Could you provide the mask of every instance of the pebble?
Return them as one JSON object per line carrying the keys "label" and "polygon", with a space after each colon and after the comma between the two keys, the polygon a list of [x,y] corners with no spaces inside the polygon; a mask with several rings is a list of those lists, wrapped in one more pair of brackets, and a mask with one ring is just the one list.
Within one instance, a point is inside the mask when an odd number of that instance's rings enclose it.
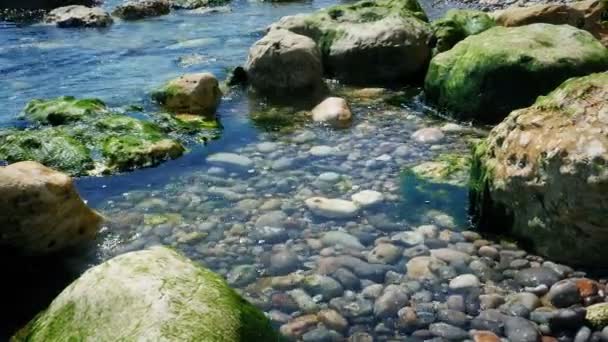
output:
{"label": "pebble", "polygon": [[456,327],[446,323],[434,323],[429,325],[429,331],[435,336],[443,338],[452,341],[460,341],[464,340],[469,337],[468,332],[458,327]]}
{"label": "pebble", "polygon": [[338,152],[336,148],[334,147],[320,145],[322,146],[313,146],[309,151],[310,154],[317,157],[324,157],[334,155]]}
{"label": "pebble", "polygon": [[355,217],[358,213],[359,207],[353,203],[353,202],[341,199],[333,199],[321,197],[312,197],[305,201],[306,206],[315,214],[327,218],[350,218]]}
{"label": "pebble", "polygon": [[250,158],[238,154],[221,152],[219,153],[213,154],[207,157],[207,162],[213,165],[217,165],[222,167],[238,169],[240,171],[246,171],[253,167],[254,163]]}
{"label": "pebble", "polygon": [[407,272],[407,276],[411,279],[424,279],[435,278],[435,272],[440,266],[445,266],[444,262],[432,256],[421,256],[413,258],[408,262],[406,266]]}
{"label": "pebble", "polygon": [[341,175],[337,173],[333,172],[326,172],[319,175],[318,178],[320,181],[328,183],[334,183],[338,182],[341,178]]}
{"label": "pebble", "polygon": [[318,311],[318,306],[311,296],[308,293],[301,289],[295,289],[288,292],[289,296],[294,300],[300,310],[305,313],[313,313]]}
{"label": "pebble", "polygon": [[276,252],[271,255],[268,270],[271,275],[284,275],[292,272],[298,269],[300,265],[300,262],[296,254],[287,250],[281,250]]}
{"label": "pebble", "polygon": [[402,249],[392,244],[385,243],[381,243],[376,246],[368,255],[367,259],[369,263],[392,264],[398,261],[401,257],[402,253]]}
{"label": "pebble", "polygon": [[323,234],[321,238],[322,243],[326,246],[335,246],[339,245],[345,247],[357,249],[365,249],[358,238],[352,235],[345,232],[339,231],[331,231]]}
{"label": "pebble", "polygon": [[428,127],[420,129],[413,133],[412,137],[416,142],[428,144],[434,144],[442,141],[445,137],[444,133],[440,129],[432,127]]}
{"label": "pebble", "polygon": [[317,295],[321,295],[324,300],[328,300],[332,298],[340,296],[343,294],[344,290],[341,284],[336,280],[328,276],[313,274],[305,278],[302,284],[305,290],[310,294],[314,296]]}
{"label": "pebble", "polygon": [[405,306],[409,304],[409,297],[407,293],[404,289],[399,288],[387,291],[379,297],[376,300],[374,304],[374,313],[376,317],[382,318],[391,317],[395,316],[400,309]]}
{"label": "pebble", "polygon": [[515,274],[515,279],[521,286],[528,287],[535,287],[539,285],[543,284],[550,287],[554,284],[560,280],[560,276],[556,272],[549,268],[545,267],[534,267],[521,270]]}
{"label": "pebble", "polygon": [[449,286],[450,290],[462,290],[479,287],[481,284],[479,280],[476,275],[470,274],[464,274],[458,276],[450,281]]}
{"label": "pebble", "polygon": [[517,317],[508,317],[505,321],[505,334],[507,338],[511,341],[526,342],[537,342],[540,338],[540,333],[535,325],[531,322],[523,318]]}
{"label": "pebble", "polygon": [[384,196],[380,192],[371,190],[364,190],[359,192],[352,195],[351,200],[358,206],[363,208],[372,207],[380,203],[384,200]]}
{"label": "pebble", "polygon": [[262,153],[268,153],[273,152],[277,150],[279,145],[277,143],[269,142],[263,142],[256,145],[257,150]]}
{"label": "pebble", "polygon": [[430,253],[434,257],[443,261],[450,263],[463,263],[467,264],[471,261],[471,256],[467,254],[453,249],[445,248],[441,248],[439,249],[431,249]]}
{"label": "pebble", "polygon": [[546,297],[549,302],[554,306],[558,308],[566,308],[576,304],[580,304],[582,299],[580,295],[579,290],[575,282],[570,280],[563,280],[554,284],[550,289]]}
{"label": "pebble", "polygon": [[424,235],[418,232],[410,231],[406,231],[393,235],[391,238],[391,240],[400,244],[406,247],[410,247],[418,245],[424,243]]}
{"label": "pebble", "polygon": [[325,309],[318,312],[317,316],[320,322],[330,329],[340,332],[347,330],[348,326],[348,322],[338,311],[331,309]]}

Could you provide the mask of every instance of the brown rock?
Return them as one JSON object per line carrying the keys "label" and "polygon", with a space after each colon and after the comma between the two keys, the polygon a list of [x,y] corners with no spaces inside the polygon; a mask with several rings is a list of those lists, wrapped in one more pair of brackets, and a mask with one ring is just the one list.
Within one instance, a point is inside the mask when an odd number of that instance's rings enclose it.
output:
{"label": "brown rock", "polygon": [[473,334],[473,338],[474,342],[500,342],[500,338],[495,334],[493,332],[487,331],[478,331]]}
{"label": "brown rock", "polygon": [[328,97],[312,109],[312,115],[313,121],[327,123],[337,127],[341,127],[348,126],[352,119],[352,114],[348,104],[344,99],[337,97]]}
{"label": "brown rock", "polygon": [[153,94],[154,99],[164,106],[168,110],[177,113],[184,113],[210,116],[214,114],[220,102],[222,96],[217,79],[210,73],[196,73],[192,74],[187,74],[170,81],[159,91]]}
{"label": "brown rock", "polygon": [[328,328],[337,331],[345,331],[348,327],[348,321],[341,315],[336,311],[332,309],[325,309],[318,312],[317,316],[320,322],[321,322]]}
{"label": "brown rock", "polygon": [[317,315],[312,314],[300,316],[289,322],[281,326],[280,329],[281,334],[288,338],[296,339],[317,325],[318,321]]}

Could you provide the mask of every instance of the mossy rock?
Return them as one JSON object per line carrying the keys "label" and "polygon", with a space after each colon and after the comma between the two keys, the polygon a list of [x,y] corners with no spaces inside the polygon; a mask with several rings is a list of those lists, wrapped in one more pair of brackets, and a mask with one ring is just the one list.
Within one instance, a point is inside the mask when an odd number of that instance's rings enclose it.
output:
{"label": "mossy rock", "polygon": [[265,315],[232,290],[220,276],[192,262],[174,251],[164,247],[155,247],[146,250],[124,254],[90,269],[58,295],[49,307],[12,338],[13,342],[30,341],[196,341],[221,342],[279,341]]}
{"label": "mossy rock", "polygon": [[81,141],[73,136],[67,131],[59,127],[51,127],[35,130],[27,130],[23,131],[11,130],[5,131],[0,133],[0,159],[12,163],[31,160],[39,162],[44,165],[67,173],[74,176],[84,175],[94,168],[94,163],[91,156],[91,152]]}
{"label": "mossy rock", "polygon": [[470,183],[470,206],[473,222],[480,229],[513,236],[519,239],[525,247],[554,260],[570,264],[598,267],[608,267],[608,254],[605,247],[608,242],[608,229],[605,218],[608,207],[608,139],[605,133],[607,123],[608,73],[604,72],[567,80],[547,96],[539,97],[534,105],[514,111],[501,123],[493,129],[487,139],[481,142],[474,148]]}
{"label": "mossy rock", "polygon": [[401,173],[401,189],[403,201],[408,211],[423,213],[430,209],[441,210],[456,218],[463,218],[466,213],[465,203],[467,203],[467,185],[470,163],[470,157],[454,154],[443,154],[433,160],[405,168]]}
{"label": "mossy rock", "polygon": [[30,101],[23,110],[23,117],[27,120],[33,123],[56,125],[61,125],[109,113],[108,112],[105,103],[97,99],[77,99],[71,96],[66,96],[48,100],[38,99]]}
{"label": "mossy rock", "polygon": [[449,110],[457,117],[463,120],[472,120],[487,123],[496,123],[501,121],[511,110],[528,106],[533,103],[537,96],[547,93],[568,78],[605,70],[608,66],[608,50],[589,33],[566,25],[533,24],[516,28],[493,27],[479,34],[471,36],[458,43],[450,50],[439,54],[432,59],[425,80],[425,92],[428,99]]}
{"label": "mossy rock", "polygon": [[291,107],[269,106],[264,106],[261,108],[254,108],[250,113],[250,118],[255,125],[263,130],[272,131],[289,131],[309,121],[309,112],[298,110]]}
{"label": "mossy rock", "polygon": [[586,307],[586,319],[589,324],[593,327],[597,329],[602,329],[608,325],[608,303],[599,303]]}
{"label": "mossy rock", "polygon": [[473,10],[452,9],[448,11],[446,15],[440,19],[432,23],[434,35],[436,42],[433,51],[433,55],[446,51],[452,48],[455,44],[469,36],[478,34],[492,27],[496,26],[494,19],[484,12]]}

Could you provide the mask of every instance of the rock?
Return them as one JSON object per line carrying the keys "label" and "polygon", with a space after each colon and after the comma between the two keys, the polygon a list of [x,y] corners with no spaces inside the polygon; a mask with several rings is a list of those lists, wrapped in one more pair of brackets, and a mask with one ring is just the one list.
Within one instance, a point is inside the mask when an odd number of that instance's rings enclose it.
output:
{"label": "rock", "polygon": [[473,341],[476,342],[500,342],[500,338],[497,335],[490,331],[477,331],[473,333]]}
{"label": "rock", "polygon": [[[330,274],[337,279],[348,289],[358,288],[360,285],[360,281],[357,281],[357,277],[370,280],[376,282],[384,282],[386,273],[390,270],[395,270],[392,266],[380,264],[374,264],[368,263],[358,258],[347,255],[340,255],[342,256],[321,258],[318,263],[318,274]],[[342,268],[349,270],[357,276],[353,278],[352,274],[345,272]]]}
{"label": "rock", "polygon": [[330,308],[334,309],[341,313],[344,317],[349,318],[355,318],[372,315],[373,311],[373,304],[370,300],[363,298],[359,296],[355,296],[354,298],[350,298],[340,297],[332,299],[329,304]]}
{"label": "rock", "polygon": [[0,243],[4,248],[13,250],[20,254],[33,255],[42,255],[62,250],[94,239],[102,220],[100,215],[86,206],[80,197],[70,177],[35,162],[28,161],[16,163],[5,167],[0,167],[0,187],[3,195],[0,200]]}
{"label": "rock", "polygon": [[568,78],[605,70],[608,66],[608,50],[590,34],[567,25],[533,24],[514,28],[494,27],[460,42],[450,50],[439,54],[432,59],[425,81],[425,94],[429,100],[449,109],[460,119],[492,123],[500,122],[511,110],[524,107],[533,103],[537,96],[547,93]]}
{"label": "rock", "polygon": [[312,109],[312,117],[314,122],[324,122],[337,127],[341,127],[348,126],[352,120],[352,114],[348,104],[344,99],[337,97],[328,97]]}
{"label": "rock", "polygon": [[585,318],[588,323],[592,326],[596,328],[600,329],[608,325],[608,303],[599,303],[586,307],[586,314]]}
{"label": "rock", "polygon": [[505,334],[507,338],[511,341],[532,342],[538,342],[540,338],[540,334],[536,326],[531,322],[523,318],[517,317],[509,317],[505,319]]}
{"label": "rock", "polygon": [[449,286],[450,290],[467,290],[473,288],[477,288],[481,285],[479,279],[475,275],[471,274],[464,274],[458,276],[450,281]]}
{"label": "rock", "polygon": [[251,169],[254,165],[253,161],[248,157],[237,154],[231,153],[220,152],[211,155],[207,157],[207,162],[213,165],[217,165],[223,167],[231,168],[236,169],[242,172]]}
{"label": "rock", "polygon": [[543,284],[549,287],[558,282],[560,279],[559,275],[552,270],[548,268],[544,267],[535,267],[526,269],[520,271],[515,274],[515,279],[521,286],[528,287],[535,287],[541,284]]}
{"label": "rock", "polygon": [[332,309],[325,309],[318,312],[317,316],[320,322],[322,323],[330,329],[340,332],[345,331],[348,327],[348,321],[338,312]]}
{"label": "rock", "polygon": [[170,13],[171,7],[169,2],[165,0],[130,0],[119,6],[111,13],[115,16],[125,20],[137,20],[151,17],[155,17],[168,14]]}
{"label": "rock", "polygon": [[458,9],[451,9],[441,18],[432,22],[432,26],[436,42],[435,46],[433,50],[433,55],[449,50],[457,43],[469,36],[478,34],[496,25],[493,18],[486,13],[474,10]]}
{"label": "rock", "polygon": [[96,1],[86,0],[7,0],[0,3],[0,8],[5,9],[18,9],[31,10],[42,9],[51,10],[59,7],[73,5],[91,6],[95,5]]}
{"label": "rock", "polygon": [[38,316],[13,338],[17,341],[32,339],[46,341],[67,339],[108,341],[129,340],[189,340],[206,341],[220,339],[227,341],[269,341],[278,339],[265,316],[231,289],[220,276],[195,264],[173,251],[163,247],[154,247],[148,250],[123,254],[88,270],[61,293],[42,314]]}
{"label": "rock", "polygon": [[431,256],[420,256],[411,259],[406,265],[407,271],[407,276],[411,279],[434,279],[436,270],[443,266],[447,265],[441,260]]}
{"label": "rock", "polygon": [[402,249],[394,245],[386,243],[382,243],[376,246],[369,254],[367,258],[368,262],[370,263],[393,264],[398,261],[401,257]]}
{"label": "rock", "polygon": [[296,339],[302,335],[316,326],[319,320],[318,321],[317,315],[312,314],[308,314],[297,317],[291,321],[283,325],[279,328],[281,335],[292,339]]}
{"label": "rock", "polygon": [[[533,106],[512,112],[506,120],[494,128],[487,139],[478,145],[474,154],[470,198],[475,222],[479,228],[511,233],[530,242],[537,252],[555,260],[575,264],[593,265],[597,267],[608,265],[604,246],[608,239],[608,234],[604,234],[604,214],[608,206],[603,188],[608,184],[608,172],[603,168],[596,166],[608,161],[608,140],[605,135],[598,133],[608,125],[608,109],[604,100],[608,94],[608,73],[600,73],[578,78],[570,79],[548,95],[539,98]],[[560,279],[553,275],[553,283]]]}
{"label": "rock", "polygon": [[247,62],[245,68],[248,74],[248,79],[252,87],[263,95],[276,97],[292,95],[309,96],[315,96],[324,91],[324,83],[322,79],[323,69],[320,50],[312,39],[286,30],[271,30],[268,34],[258,41],[250,48]]}
{"label": "rock", "polygon": [[258,273],[256,269],[253,265],[237,265],[228,273],[227,278],[228,283],[232,286],[236,286],[238,287],[245,286],[255,281],[258,277]]}
{"label": "rock", "polygon": [[74,122],[78,122],[108,114],[110,114],[104,102],[98,99],[92,98],[78,99],[71,96],[64,96],[53,99],[36,99],[29,102],[23,110],[23,118],[32,123],[56,126]]}
{"label": "rock", "polygon": [[340,174],[333,172],[324,172],[318,176],[318,180],[323,182],[330,183],[334,184],[341,180],[342,176]]}
{"label": "rock", "polygon": [[210,73],[196,73],[192,74],[186,74],[170,81],[159,90],[155,91],[151,96],[164,107],[171,112],[213,116],[220,102],[222,94],[219,88],[218,80]]}
{"label": "rock", "polygon": [[407,293],[404,289],[397,288],[392,290],[385,291],[381,296],[377,298],[374,304],[374,313],[376,317],[382,318],[395,317],[400,309],[405,306],[409,304],[409,297]]}
{"label": "rock", "polygon": [[325,157],[334,155],[338,152],[337,148],[331,146],[321,145],[317,145],[319,146],[314,146],[310,149],[309,153],[313,156],[318,157]]}
{"label": "rock", "polygon": [[412,231],[406,231],[395,234],[391,238],[391,240],[406,247],[413,247],[422,244],[425,240],[424,235],[418,232]]}
{"label": "rock", "polygon": [[471,256],[463,252],[448,248],[441,248],[437,249],[432,249],[430,252],[432,256],[440,260],[450,263],[462,263],[467,264],[471,261]]}
{"label": "rock", "polygon": [[434,323],[429,326],[430,332],[435,336],[443,338],[447,340],[454,341],[462,341],[468,338],[469,336],[468,332],[460,328],[451,325],[446,323]]}
{"label": "rock", "polygon": [[285,275],[292,272],[297,270],[300,266],[300,262],[297,255],[287,250],[281,250],[272,254],[270,258],[270,262],[268,270],[271,275]]}
{"label": "rock", "polygon": [[46,23],[54,24],[58,27],[62,28],[83,27],[91,27],[102,28],[112,25],[113,21],[109,13],[98,7],[92,7],[92,8],[79,5],[72,5],[53,9],[43,18]]}
{"label": "rock", "polygon": [[[309,15],[300,15],[285,17],[272,26],[271,30],[284,29],[307,36],[315,40],[321,50],[323,61],[327,74],[347,83],[379,83],[388,84],[396,82],[413,81],[423,70],[430,57],[430,48],[427,43],[431,35],[430,27],[426,22],[426,16],[417,1],[399,2],[382,0],[371,2],[362,1],[352,4],[333,6]],[[377,63],[380,59],[384,63]]]}
{"label": "rock", "polygon": [[364,249],[364,247],[361,243],[358,238],[352,235],[345,232],[339,231],[331,231],[323,234],[321,240],[324,245],[332,247],[338,245],[349,248],[358,249]]}
{"label": "rock", "polygon": [[260,216],[255,222],[255,226],[259,228],[264,227],[283,227],[287,219],[287,215],[281,211],[275,210],[276,211],[271,211]]}
{"label": "rock", "polygon": [[467,315],[463,312],[454,310],[444,309],[437,312],[437,320],[457,327],[464,327],[467,325],[468,321]]}
{"label": "rock", "polygon": [[583,14],[572,7],[564,4],[541,4],[537,5],[522,7],[512,7],[492,13],[492,17],[495,19],[497,24],[508,27],[513,27],[527,25],[535,23],[542,23],[558,25],[565,24],[578,28],[582,28],[585,20]]}
{"label": "rock", "polygon": [[358,214],[359,208],[353,202],[341,199],[333,199],[321,197],[312,197],[305,201],[306,206],[315,214],[327,218],[349,218],[354,217]]}
{"label": "rock", "polygon": [[344,290],[341,284],[337,281],[331,277],[317,274],[314,274],[306,277],[305,278],[302,285],[307,292],[314,296],[318,295],[322,296],[323,300],[327,301],[335,297],[341,296],[343,294]]}
{"label": "rock", "polygon": [[289,296],[294,300],[298,307],[301,312],[305,313],[312,313],[318,311],[318,306],[311,296],[305,291],[301,289],[295,289],[288,292]]}
{"label": "rock", "polygon": [[420,129],[413,133],[412,137],[416,142],[428,144],[435,144],[440,142],[444,139],[445,135],[440,129],[433,127],[424,128]]}
{"label": "rock", "polygon": [[529,313],[542,305],[538,297],[532,293],[526,292],[521,292],[519,293],[514,293],[507,296],[506,301],[506,306],[508,307],[519,306],[523,306]]}
{"label": "rock", "polygon": [[582,327],[585,323],[586,312],[585,308],[581,307],[574,307],[567,309],[560,309],[554,314],[549,317],[549,326],[551,330],[555,332],[567,332],[576,331]]}
{"label": "rock", "polygon": [[383,194],[377,191],[369,190],[364,190],[359,192],[352,195],[351,200],[358,206],[363,208],[372,207],[382,202],[384,198]]}
{"label": "rock", "polygon": [[580,295],[579,290],[575,282],[571,280],[563,280],[554,284],[550,289],[546,297],[549,302],[554,306],[558,308],[566,308],[581,303],[582,299]]}
{"label": "rock", "polygon": [[478,253],[480,256],[485,257],[492,259],[497,259],[499,255],[499,253],[497,249],[491,246],[483,246],[479,248]]}

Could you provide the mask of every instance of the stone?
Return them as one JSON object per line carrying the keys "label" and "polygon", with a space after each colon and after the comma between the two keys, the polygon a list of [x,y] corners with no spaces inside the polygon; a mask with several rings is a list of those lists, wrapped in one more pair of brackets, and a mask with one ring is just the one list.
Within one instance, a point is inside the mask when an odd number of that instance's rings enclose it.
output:
{"label": "stone", "polygon": [[298,307],[301,312],[305,313],[313,313],[318,311],[318,306],[312,297],[305,291],[301,289],[295,289],[288,292],[289,296],[294,300]]}
{"label": "stone", "polygon": [[608,94],[608,73],[598,73],[583,77],[570,79],[546,96],[540,97],[534,105],[512,112],[507,119],[493,129],[488,138],[477,146],[474,154],[470,197],[474,221],[479,228],[509,233],[530,242],[535,251],[556,261],[600,267],[607,264],[605,244],[608,240],[608,235],[604,235],[604,214],[608,206],[603,188],[608,182],[608,170],[599,166],[608,161],[608,138],[600,133],[608,123],[608,107],[604,101]]}
{"label": "stone", "polygon": [[336,280],[331,277],[323,275],[313,274],[304,278],[302,285],[307,292],[308,293],[314,296],[318,295],[322,296],[323,300],[327,301],[332,298],[340,296],[343,294],[344,290],[341,284]]}
{"label": "stone", "polygon": [[20,0],[8,0],[2,2],[1,7],[4,9],[31,10],[43,9],[50,10],[63,6],[74,5],[92,6],[95,5],[95,1],[87,0],[26,0],[28,1]]}
{"label": "stone", "polygon": [[[305,35],[315,40],[321,50],[323,61],[327,74],[345,83],[360,84],[389,84],[397,82],[413,81],[424,68],[430,57],[430,48],[427,43],[431,35],[430,27],[426,22],[427,18],[417,1],[399,2],[382,0],[371,2],[361,1],[351,4],[333,6],[308,15],[299,15],[284,17],[279,22],[272,25],[271,30],[289,30],[295,33]],[[377,63],[380,59],[384,63]],[[402,63],[405,59],[409,63]]]}
{"label": "stone", "polygon": [[471,274],[464,274],[458,276],[450,281],[449,286],[450,290],[467,290],[473,288],[478,288],[481,284],[479,280],[475,275]]}
{"label": "stone", "polygon": [[400,309],[405,306],[409,305],[409,297],[406,291],[403,289],[397,288],[399,289],[390,290],[386,291],[379,297],[375,300],[374,307],[374,313],[376,317],[382,318],[395,317]]}
{"label": "stone", "polygon": [[88,270],[57,296],[46,310],[13,337],[17,342],[29,339],[48,341],[67,339],[76,340],[119,341],[124,340],[154,340],[211,341],[215,340],[234,341],[270,341],[279,339],[267,318],[257,309],[232,290],[220,276],[197,265],[173,251],[163,247],[154,247],[150,249],[120,255]]}
{"label": "stone", "polygon": [[437,312],[437,320],[454,326],[462,328],[466,326],[468,322],[467,315],[463,312],[454,310],[444,309]]}
{"label": "stone", "polygon": [[445,262],[441,261],[441,260],[431,256],[419,256],[412,259],[408,261],[406,266],[407,270],[407,276],[411,279],[432,279],[436,278],[435,272],[439,267],[446,266]]}
{"label": "stone", "polygon": [[322,243],[326,246],[332,247],[338,245],[349,248],[358,249],[362,249],[365,247],[361,243],[358,238],[352,235],[345,232],[339,231],[331,231],[323,234],[321,238]]}
{"label": "stone", "polygon": [[321,58],[321,53],[315,41],[305,36],[285,30],[271,30],[268,34],[258,41],[250,48],[247,62],[245,68],[248,74],[248,81],[254,89],[263,95],[276,97],[292,95],[315,96],[324,91],[325,86],[322,79],[323,71],[323,66]]}
{"label": "stone", "polygon": [[566,25],[532,24],[515,28],[494,27],[476,35],[471,36],[455,45],[451,50],[439,54],[432,59],[425,80],[425,94],[430,101],[450,110],[455,117],[464,120],[473,120],[485,123],[499,123],[511,110],[531,105],[539,95],[545,94],[569,78],[605,70],[608,66],[608,50],[589,33]]}
{"label": "stone", "polygon": [[438,249],[432,249],[430,252],[432,256],[443,261],[450,263],[463,263],[467,264],[471,261],[471,256],[463,252],[454,249],[446,248],[440,248]]}
{"label": "stone", "polygon": [[350,319],[372,315],[373,311],[373,304],[370,300],[363,298],[359,296],[356,296],[353,298],[338,297],[333,299],[329,302],[329,307],[341,313],[345,318]]}
{"label": "stone", "polygon": [[592,326],[596,328],[600,329],[608,325],[608,303],[598,303],[587,307],[585,319]]}
{"label": "stone", "polygon": [[317,314],[318,320],[330,329],[340,332],[345,331],[348,327],[348,322],[340,313],[335,310],[331,309],[325,309],[318,312]]}
{"label": "stone", "polygon": [[264,227],[283,227],[288,217],[284,212],[277,210],[271,211],[260,216],[258,218],[255,223],[255,226],[259,228]]}
{"label": "stone", "polygon": [[[394,267],[388,265],[368,263],[358,258],[347,255],[341,255],[336,257],[329,257],[321,258],[318,263],[318,273],[323,274],[330,274],[341,282],[346,289],[357,288],[360,286],[360,280],[361,279],[368,279],[375,282],[384,282],[386,274],[389,270],[394,270]],[[342,268],[347,269],[350,273],[345,272]],[[352,277],[354,273],[356,277]],[[357,282],[357,277],[360,278]]]}
{"label": "stone", "polygon": [[253,282],[257,279],[258,275],[256,268],[252,265],[239,265],[232,268],[232,270],[228,273],[227,278],[227,282],[232,286],[236,286],[238,287],[245,286]]}
{"label": "stone", "polygon": [[343,177],[339,174],[334,172],[324,172],[318,176],[318,180],[323,182],[330,183],[337,183]]}
{"label": "stone", "polygon": [[505,319],[505,334],[507,338],[511,341],[530,342],[537,342],[540,338],[540,333],[535,325],[531,322],[523,318],[517,317],[509,317]]}
{"label": "stone", "polygon": [[441,142],[445,137],[444,133],[440,129],[433,127],[423,128],[418,130],[413,133],[412,138],[417,142],[427,144],[435,144]]}
{"label": "stone", "polygon": [[336,127],[344,127],[349,125],[352,120],[352,114],[349,105],[343,98],[335,97],[328,97],[312,109],[312,115],[313,121],[327,123]]}
{"label": "stone", "polygon": [[391,237],[391,241],[393,241],[406,247],[413,247],[422,244],[425,240],[424,235],[418,232],[414,231],[405,231],[396,234]]}
{"label": "stone", "polygon": [[109,13],[98,7],[89,7],[78,5],[73,5],[56,8],[51,11],[43,18],[46,23],[54,24],[58,27],[62,28],[85,27],[103,28],[112,25],[113,20]]}
{"label": "stone", "polygon": [[468,332],[458,327],[453,326],[446,323],[434,323],[429,326],[430,332],[435,336],[443,338],[447,340],[454,341],[462,341],[468,338],[469,336]]}
{"label": "stone", "polygon": [[319,320],[318,321],[317,315],[310,314],[299,316],[294,319],[286,324],[282,325],[279,330],[282,335],[288,338],[296,339],[302,336],[302,335],[316,326]]}
{"label": "stone", "polygon": [[351,218],[357,216],[359,211],[359,207],[353,203],[353,202],[341,199],[335,199],[320,197],[312,197],[305,200],[306,207],[316,215],[328,218]]}
{"label": "stone", "polygon": [[547,300],[554,306],[558,308],[565,308],[569,307],[573,305],[580,304],[582,300],[579,290],[575,282],[571,280],[563,280],[556,283],[552,286],[546,296]]}
{"label": "stone", "polygon": [[351,198],[352,202],[362,208],[372,207],[380,203],[384,200],[384,195],[378,191],[370,190],[364,190],[359,192],[352,195]]}
{"label": "stone", "polygon": [[254,165],[253,161],[249,158],[245,156],[232,153],[220,152],[207,156],[207,162],[213,165],[229,168],[236,169],[240,171],[246,171],[252,168]]}
{"label": "stone", "polygon": [[401,257],[402,252],[402,248],[388,243],[381,243],[376,246],[368,255],[367,259],[369,263],[393,264],[397,262]]}
{"label": "stone", "polygon": [[222,94],[219,88],[219,83],[213,74],[205,72],[201,73],[186,74],[170,81],[161,88],[153,93],[152,97],[166,109],[175,113],[183,113],[208,116],[213,116],[220,102]]}
{"label": "stone", "polygon": [[170,14],[171,6],[169,2],[165,0],[130,0],[116,7],[116,8],[111,14],[124,20],[136,20]]}
{"label": "stone", "polygon": [[500,338],[497,335],[490,331],[477,331],[473,333],[473,341],[476,342],[500,342]]}
{"label": "stone", "polygon": [[314,146],[310,149],[309,153],[313,156],[318,157],[324,157],[331,156],[336,154],[338,150],[335,147],[322,145],[317,145],[319,146]]}
{"label": "stone", "polygon": [[79,122],[84,120],[109,114],[109,111],[103,101],[95,98],[88,98],[80,99],[70,96],[62,96],[54,99],[35,99],[30,101],[23,110],[23,118],[32,123],[56,126],[68,123]]}
{"label": "stone", "polygon": [[6,249],[13,250],[19,254],[32,255],[41,255],[59,251],[94,240],[103,218],[96,212],[88,207],[80,197],[74,184],[69,176],[46,167],[36,162],[27,161],[15,163],[5,167],[0,167],[0,189],[3,195],[0,200],[0,244]]}
{"label": "stone", "polygon": [[270,262],[268,270],[271,275],[285,275],[292,272],[297,270],[300,266],[300,262],[296,254],[287,250],[279,250],[271,255]]}
{"label": "stone", "polygon": [[432,22],[432,26],[436,42],[435,46],[433,50],[433,55],[449,50],[457,43],[469,36],[478,34],[496,25],[495,20],[486,13],[480,11],[463,9],[451,9],[441,18]]}

